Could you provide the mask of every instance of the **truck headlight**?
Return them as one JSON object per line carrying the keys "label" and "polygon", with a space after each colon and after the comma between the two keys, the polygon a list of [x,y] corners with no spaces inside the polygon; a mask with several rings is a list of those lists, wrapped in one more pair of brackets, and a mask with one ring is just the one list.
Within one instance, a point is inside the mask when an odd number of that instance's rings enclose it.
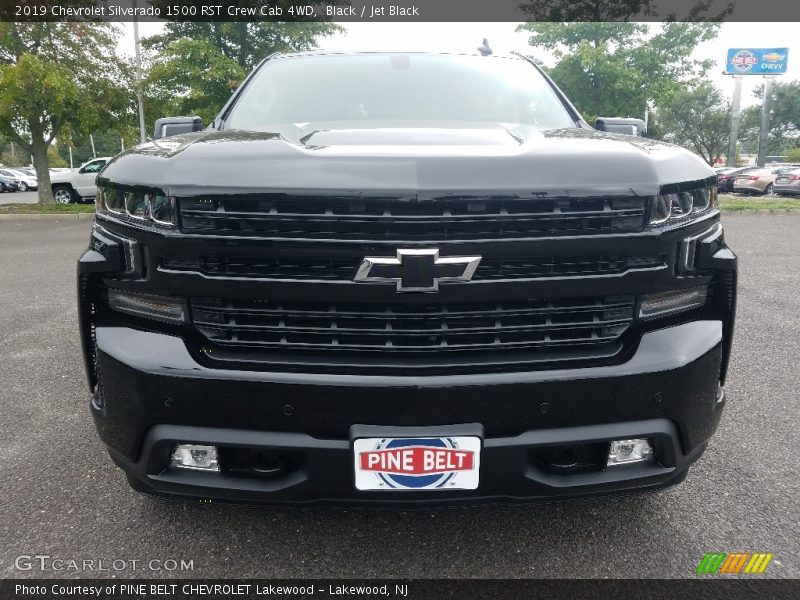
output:
{"label": "truck headlight", "polygon": [[670,193],[660,194],[652,198],[649,213],[649,225],[657,225],[679,219],[702,212],[710,208],[716,208],[718,205],[716,185],[698,188],[693,190]]}
{"label": "truck headlight", "polygon": [[157,226],[172,227],[177,226],[177,212],[174,198],[159,194],[153,194],[134,191],[125,191],[111,187],[98,187],[96,202],[96,212],[100,214],[107,214],[114,217],[152,224]]}
{"label": "truck headlight", "polygon": [[127,215],[132,218],[144,220],[148,218],[150,214],[148,195],[139,193],[129,192],[125,192],[125,210]]}
{"label": "truck headlight", "polygon": [[177,213],[175,205],[175,198],[162,195],[152,195],[150,198],[150,203],[151,217],[154,222],[161,225],[174,226],[177,224]]}

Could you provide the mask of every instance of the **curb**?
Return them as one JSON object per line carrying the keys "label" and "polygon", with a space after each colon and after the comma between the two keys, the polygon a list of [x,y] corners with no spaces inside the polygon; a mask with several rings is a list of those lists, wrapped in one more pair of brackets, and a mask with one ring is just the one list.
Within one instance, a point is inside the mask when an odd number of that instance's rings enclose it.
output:
{"label": "curb", "polygon": [[739,215],[751,215],[784,214],[800,214],[800,208],[789,208],[785,209],[721,209],[721,213],[724,215],[734,214]]}
{"label": "curb", "polygon": [[85,220],[94,219],[96,213],[92,212],[87,213],[0,213],[0,220],[19,220],[62,219]]}

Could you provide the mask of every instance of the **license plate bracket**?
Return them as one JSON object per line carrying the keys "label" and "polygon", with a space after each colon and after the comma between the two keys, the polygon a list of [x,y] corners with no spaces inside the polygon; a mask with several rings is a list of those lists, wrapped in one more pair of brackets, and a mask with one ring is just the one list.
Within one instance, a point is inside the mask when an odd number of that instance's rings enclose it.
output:
{"label": "license plate bracket", "polygon": [[436,427],[393,427],[355,426],[351,431],[352,440],[355,488],[361,491],[384,491],[388,492],[419,491],[473,490],[478,488],[480,476],[480,463],[483,434],[481,425],[468,425]]}

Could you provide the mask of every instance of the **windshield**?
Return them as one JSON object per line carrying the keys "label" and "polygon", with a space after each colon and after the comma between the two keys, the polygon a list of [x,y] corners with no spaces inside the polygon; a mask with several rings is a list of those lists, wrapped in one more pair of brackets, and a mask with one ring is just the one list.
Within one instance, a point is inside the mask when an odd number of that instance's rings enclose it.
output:
{"label": "windshield", "polygon": [[278,125],[317,122],[358,122],[360,127],[371,122],[401,126],[422,126],[445,122],[477,123],[484,122],[519,124],[544,129],[574,127],[575,123],[548,83],[534,67],[522,59],[472,56],[413,54],[365,54],[361,55],[319,55],[278,58],[267,62],[247,86],[226,119],[226,128],[267,131]]}

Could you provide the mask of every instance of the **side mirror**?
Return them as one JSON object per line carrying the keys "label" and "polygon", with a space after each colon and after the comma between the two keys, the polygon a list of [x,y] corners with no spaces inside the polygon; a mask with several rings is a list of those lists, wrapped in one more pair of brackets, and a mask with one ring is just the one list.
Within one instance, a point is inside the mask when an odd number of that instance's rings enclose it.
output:
{"label": "side mirror", "polygon": [[634,118],[604,117],[596,119],[595,126],[597,130],[613,133],[631,135],[641,137],[645,135],[647,131],[646,126],[643,120]]}
{"label": "side mirror", "polygon": [[169,117],[159,118],[155,123],[153,138],[154,140],[175,135],[200,131],[205,127],[201,118],[196,116],[190,117],[178,116],[176,117]]}

